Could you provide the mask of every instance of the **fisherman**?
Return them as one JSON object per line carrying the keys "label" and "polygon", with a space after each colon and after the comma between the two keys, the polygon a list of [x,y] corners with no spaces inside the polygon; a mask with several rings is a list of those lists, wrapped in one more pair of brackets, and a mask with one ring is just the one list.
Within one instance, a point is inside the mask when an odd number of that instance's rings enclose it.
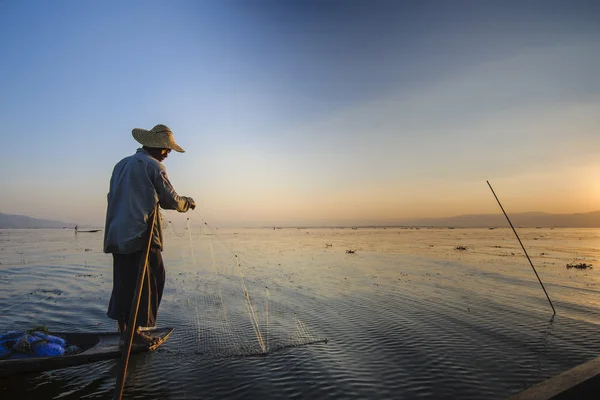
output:
{"label": "fisherman", "polygon": [[[172,131],[166,125],[157,125],[150,130],[136,128],[132,130],[133,138],[143,146],[134,154],[125,158],[116,164],[111,177],[104,238],[104,253],[113,253],[113,288],[107,312],[108,317],[117,320],[120,331],[124,334],[132,305],[139,269],[146,251],[148,222],[153,220],[157,202],[162,208],[186,212],[196,206],[192,198],[177,195],[168,178],[165,167],[162,162],[172,150],[182,153],[185,151],[175,142]],[[145,345],[153,343],[153,339],[138,328],[143,327],[154,327],[165,283],[165,271],[161,253],[163,248],[163,240],[160,215],[155,221],[148,258],[148,272],[144,278],[143,287],[136,325],[134,344]]]}

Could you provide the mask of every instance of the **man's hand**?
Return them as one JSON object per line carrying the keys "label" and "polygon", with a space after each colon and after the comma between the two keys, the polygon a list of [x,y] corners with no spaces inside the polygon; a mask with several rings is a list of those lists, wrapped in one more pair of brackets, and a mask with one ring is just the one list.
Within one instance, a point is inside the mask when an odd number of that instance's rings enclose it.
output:
{"label": "man's hand", "polygon": [[196,205],[195,201],[190,197],[186,197],[187,200],[189,205],[189,208],[193,210],[195,209]]}

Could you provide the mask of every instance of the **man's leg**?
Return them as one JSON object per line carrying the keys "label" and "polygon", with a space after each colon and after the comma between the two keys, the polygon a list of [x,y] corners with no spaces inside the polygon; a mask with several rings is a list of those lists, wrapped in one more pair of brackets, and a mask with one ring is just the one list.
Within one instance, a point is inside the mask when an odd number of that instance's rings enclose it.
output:
{"label": "man's leg", "polygon": [[108,317],[117,321],[119,329],[124,333],[124,327],[128,319],[133,295],[133,290],[137,277],[136,268],[134,267],[136,260],[140,260],[137,253],[123,254],[115,254],[113,256],[113,287],[107,313]]}
{"label": "man's leg", "polygon": [[149,255],[149,259],[147,281],[145,281],[145,288],[151,292],[148,298],[146,318],[145,324],[139,324],[144,326],[153,327],[156,325],[157,316],[164,289],[166,276],[161,251],[159,248],[152,248]]}

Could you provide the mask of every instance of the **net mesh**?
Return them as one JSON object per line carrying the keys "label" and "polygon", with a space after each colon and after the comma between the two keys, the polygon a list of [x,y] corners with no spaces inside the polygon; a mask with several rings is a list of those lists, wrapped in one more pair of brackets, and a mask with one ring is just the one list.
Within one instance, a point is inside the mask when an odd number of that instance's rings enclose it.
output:
{"label": "net mesh", "polygon": [[188,350],[191,345],[196,353],[211,357],[261,355],[281,349],[326,341],[326,339],[313,334],[307,323],[302,322],[299,315],[294,310],[278,301],[278,294],[269,288],[269,284],[264,278],[251,273],[233,249],[221,239],[218,233],[202,220],[196,212],[198,223],[202,222],[202,227],[192,224],[191,218],[186,219],[184,228],[177,228],[167,215],[163,215],[163,225],[165,234],[178,238],[181,261],[183,267],[176,279],[179,311],[189,316],[185,334],[186,339],[192,338],[194,343],[185,343]]}

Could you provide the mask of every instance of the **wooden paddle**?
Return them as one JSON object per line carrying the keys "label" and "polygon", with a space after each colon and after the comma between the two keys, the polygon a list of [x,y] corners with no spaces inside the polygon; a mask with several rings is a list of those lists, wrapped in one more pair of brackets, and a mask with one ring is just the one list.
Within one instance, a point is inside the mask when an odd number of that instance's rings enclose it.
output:
{"label": "wooden paddle", "polygon": [[121,400],[124,388],[126,378],[128,363],[131,351],[138,311],[141,298],[143,281],[148,267],[148,258],[152,242],[152,236],[155,224],[158,217],[159,207],[158,202],[154,210],[153,217],[148,225],[147,240],[147,245],[143,259],[140,263],[137,282],[136,290],[134,294],[130,314],[125,333],[126,337],[122,352],[119,374],[118,373],[113,399],[117,400]]}

